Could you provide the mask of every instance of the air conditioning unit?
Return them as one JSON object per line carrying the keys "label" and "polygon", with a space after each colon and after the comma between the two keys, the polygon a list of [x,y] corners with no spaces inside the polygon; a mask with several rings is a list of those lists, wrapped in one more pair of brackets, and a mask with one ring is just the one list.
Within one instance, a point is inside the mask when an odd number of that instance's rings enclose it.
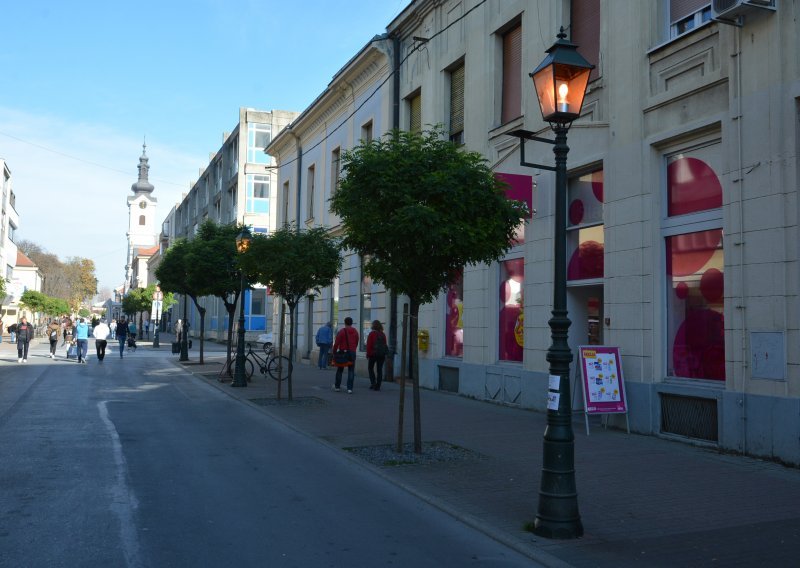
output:
{"label": "air conditioning unit", "polygon": [[763,10],[776,11],[776,0],[712,0],[712,13],[714,19],[733,20],[739,17],[757,10]]}

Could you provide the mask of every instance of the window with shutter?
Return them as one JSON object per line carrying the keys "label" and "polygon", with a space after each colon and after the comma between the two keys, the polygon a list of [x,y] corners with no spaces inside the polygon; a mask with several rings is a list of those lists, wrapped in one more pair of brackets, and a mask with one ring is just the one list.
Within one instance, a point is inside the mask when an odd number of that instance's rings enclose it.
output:
{"label": "window with shutter", "polygon": [[462,64],[451,71],[450,76],[450,140],[457,143],[462,144],[464,139],[464,94],[465,66]]}
{"label": "window with shutter", "polygon": [[521,77],[522,73],[521,60],[521,25],[517,24],[503,35],[503,69],[501,123],[504,124],[521,115]]}
{"label": "window with shutter", "polygon": [[570,30],[571,41],[578,46],[578,51],[587,61],[595,66],[590,75],[590,81],[598,78],[601,74],[599,53],[600,49],[600,0],[572,0],[571,5]]}
{"label": "window with shutter", "polygon": [[408,98],[409,110],[409,131],[413,132],[417,132],[421,131],[422,124],[421,117],[421,93],[420,91]]}

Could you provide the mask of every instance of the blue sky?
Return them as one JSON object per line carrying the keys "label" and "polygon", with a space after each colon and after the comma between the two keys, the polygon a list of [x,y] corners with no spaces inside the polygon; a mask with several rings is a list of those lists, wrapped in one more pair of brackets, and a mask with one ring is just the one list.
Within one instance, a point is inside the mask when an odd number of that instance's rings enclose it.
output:
{"label": "blue sky", "polygon": [[63,259],[78,255],[94,259],[101,287],[113,288],[124,280],[127,220],[126,200],[135,177],[145,135],[160,220],[180,198],[222,142],[222,134],[237,125],[239,107],[302,111],[320,94],[335,73],[410,2],[406,0],[142,0],[135,2],[31,0],[3,3],[3,34],[0,54],[0,155],[11,169],[20,222],[18,238],[31,240]]}

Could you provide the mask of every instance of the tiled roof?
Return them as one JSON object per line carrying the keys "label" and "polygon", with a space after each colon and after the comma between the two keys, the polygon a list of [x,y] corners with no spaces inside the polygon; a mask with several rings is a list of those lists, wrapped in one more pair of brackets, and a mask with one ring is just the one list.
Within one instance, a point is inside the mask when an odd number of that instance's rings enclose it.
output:
{"label": "tiled roof", "polygon": [[38,267],[32,260],[19,250],[17,252],[16,266],[19,267]]}

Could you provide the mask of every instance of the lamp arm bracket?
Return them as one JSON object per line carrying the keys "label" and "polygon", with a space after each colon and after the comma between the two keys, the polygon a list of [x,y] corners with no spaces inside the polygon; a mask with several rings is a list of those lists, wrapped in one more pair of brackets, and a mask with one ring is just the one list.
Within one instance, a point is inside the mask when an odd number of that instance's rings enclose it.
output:
{"label": "lamp arm bracket", "polygon": [[524,130],[515,130],[508,133],[509,135],[520,138],[520,165],[523,166],[540,169],[551,171],[557,171],[556,167],[527,162],[525,159],[525,140],[531,140],[555,145],[555,141],[535,136],[532,132]]}
{"label": "lamp arm bracket", "polygon": [[523,166],[540,169],[551,171],[557,171],[557,167],[532,163],[522,160],[521,160],[519,165]]}

